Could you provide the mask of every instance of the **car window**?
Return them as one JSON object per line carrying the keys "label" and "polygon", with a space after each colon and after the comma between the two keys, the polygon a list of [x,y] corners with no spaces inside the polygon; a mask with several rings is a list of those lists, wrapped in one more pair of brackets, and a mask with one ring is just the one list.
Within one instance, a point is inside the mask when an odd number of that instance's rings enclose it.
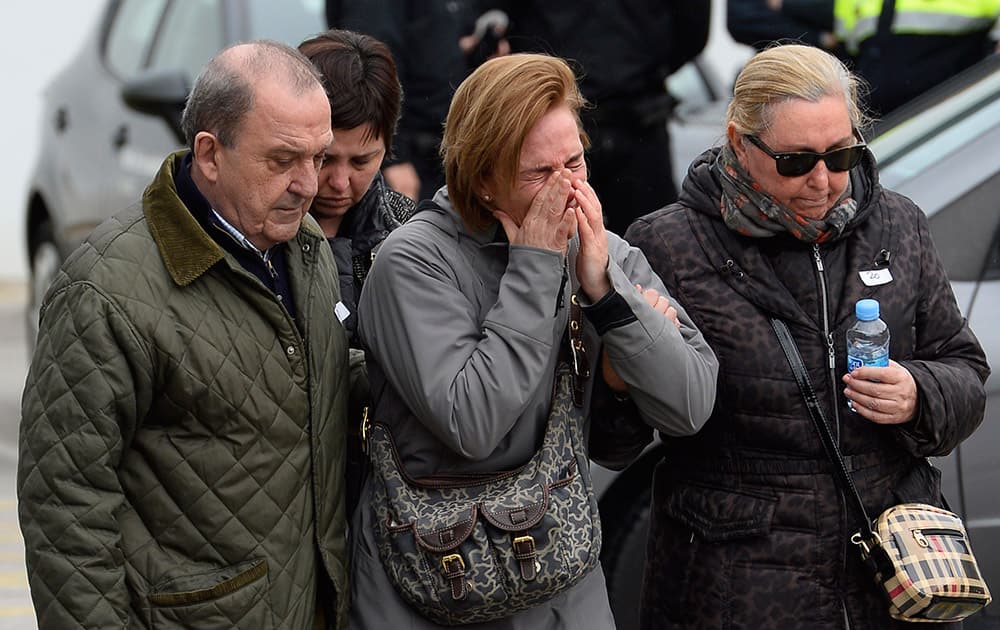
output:
{"label": "car window", "polygon": [[129,79],[135,76],[142,68],[147,58],[166,0],[122,0],[110,24],[105,47],[105,56],[106,64],[110,71],[122,79]]}
{"label": "car window", "polygon": [[900,192],[913,200],[928,216],[933,239],[951,281],[975,281],[997,274],[997,234],[1000,229],[1000,152],[996,148],[1000,143],[1000,67],[991,72],[981,73],[975,81],[954,86],[947,97],[896,125],[872,141],[871,148],[878,161],[880,181],[886,188]]}
{"label": "car window", "polygon": [[1000,173],[967,192],[930,217],[930,227],[933,239],[950,280],[975,282],[998,275],[997,262],[997,235],[1000,224]]}
{"label": "car window", "polygon": [[150,60],[150,70],[184,70],[192,82],[205,64],[224,44],[221,0],[184,0],[180,2],[173,2],[169,8]]}
{"label": "car window", "polygon": [[272,0],[251,0],[248,7],[250,32],[254,38],[264,38],[283,42],[296,46],[303,40],[316,34],[326,31],[324,0],[286,0],[279,3]]}

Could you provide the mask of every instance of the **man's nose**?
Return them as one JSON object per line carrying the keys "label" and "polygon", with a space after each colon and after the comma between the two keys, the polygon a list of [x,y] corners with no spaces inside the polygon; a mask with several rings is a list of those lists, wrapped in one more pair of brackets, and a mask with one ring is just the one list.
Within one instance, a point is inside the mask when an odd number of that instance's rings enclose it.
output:
{"label": "man's nose", "polygon": [[318,170],[311,161],[296,169],[289,186],[289,191],[305,198],[314,198],[318,190],[319,176]]}

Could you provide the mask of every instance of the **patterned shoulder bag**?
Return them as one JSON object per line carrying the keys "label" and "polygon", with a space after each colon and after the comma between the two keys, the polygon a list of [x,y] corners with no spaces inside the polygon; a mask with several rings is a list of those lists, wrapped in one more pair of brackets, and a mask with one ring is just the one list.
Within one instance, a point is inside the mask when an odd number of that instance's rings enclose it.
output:
{"label": "patterned shoulder bag", "polygon": [[405,471],[388,426],[375,421],[366,432],[368,456],[372,468],[373,506],[377,519],[376,537],[384,570],[403,599],[424,617],[438,624],[452,626],[499,619],[544,602],[576,584],[598,566],[601,543],[601,528],[583,436],[582,384],[590,375],[580,332],[579,308],[573,295],[568,349],[558,363],[552,404],[542,445],[526,464],[515,470],[494,473],[460,474],[414,478]]}
{"label": "patterned shoulder bag", "polygon": [[948,510],[920,503],[905,503],[888,508],[873,523],[868,517],[859,494],[830,429],[795,343],[784,321],[772,317],[771,323],[791,367],[829,459],[833,464],[834,474],[849,505],[858,514],[859,528],[850,539],[858,547],[863,561],[873,575],[876,584],[889,603],[889,615],[896,620],[910,622],[955,622],[975,613],[990,603],[991,596],[974,557],[966,530],[960,517]]}

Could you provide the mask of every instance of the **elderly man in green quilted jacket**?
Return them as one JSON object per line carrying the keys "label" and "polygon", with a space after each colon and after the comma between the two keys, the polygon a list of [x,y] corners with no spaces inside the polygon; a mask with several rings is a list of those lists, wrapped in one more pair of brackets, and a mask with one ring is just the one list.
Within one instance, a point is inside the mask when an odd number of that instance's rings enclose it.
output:
{"label": "elderly man in green quilted jacket", "polygon": [[232,46],[209,62],[192,91],[182,121],[189,148],[168,157],[136,206],[102,224],[68,260],[44,299],[37,345],[23,397],[18,493],[32,596],[41,628],[343,628],[347,606],[343,477],[349,345],[334,312],[339,299],[335,266],[321,230],[305,215],[317,188],[317,170],[332,139],[328,98],[311,64],[296,51],[269,41]]}

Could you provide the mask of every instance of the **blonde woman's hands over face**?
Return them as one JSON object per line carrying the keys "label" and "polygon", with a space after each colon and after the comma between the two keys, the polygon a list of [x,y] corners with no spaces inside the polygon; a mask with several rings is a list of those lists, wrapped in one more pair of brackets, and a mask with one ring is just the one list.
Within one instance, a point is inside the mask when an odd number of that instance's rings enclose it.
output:
{"label": "blonde woman's hands over face", "polygon": [[574,203],[580,240],[580,250],[577,260],[577,275],[582,289],[591,301],[598,301],[612,289],[607,269],[609,255],[607,236],[603,221],[602,207],[595,191],[586,180],[576,179],[572,182]]}
{"label": "blonde woman's hands over face", "polygon": [[568,170],[564,169],[552,173],[534,198],[519,225],[507,212],[497,209],[493,211],[494,217],[501,222],[509,241],[513,245],[522,245],[566,253],[569,239],[576,229],[576,215],[573,209],[567,206],[571,193],[571,187]]}
{"label": "blonde woman's hands over face", "polygon": [[842,377],[846,387],[844,391],[845,396],[853,402],[854,408],[859,415],[878,424],[901,424],[914,419],[917,405],[917,389],[914,379],[907,369],[895,361],[890,360],[888,367],[861,367]]}

